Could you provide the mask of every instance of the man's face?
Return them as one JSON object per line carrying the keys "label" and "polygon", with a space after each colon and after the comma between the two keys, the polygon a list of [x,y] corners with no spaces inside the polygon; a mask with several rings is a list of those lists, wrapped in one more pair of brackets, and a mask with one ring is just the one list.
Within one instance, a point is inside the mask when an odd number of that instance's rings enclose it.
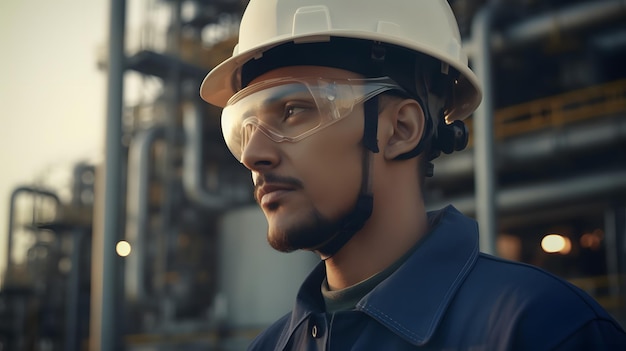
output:
{"label": "man's face", "polygon": [[[247,137],[247,143],[242,151],[241,162],[251,171],[255,187],[255,198],[263,210],[268,222],[268,241],[273,248],[286,252],[298,249],[312,249],[324,243],[336,233],[341,219],[350,212],[355,204],[361,183],[362,162],[363,148],[361,144],[363,129],[363,114],[362,104],[358,104],[351,113],[334,124],[296,142],[275,142],[258,130],[252,131]],[[260,76],[253,83],[284,77],[319,77],[339,79],[360,77],[348,71],[325,67],[301,66],[276,69]]]}

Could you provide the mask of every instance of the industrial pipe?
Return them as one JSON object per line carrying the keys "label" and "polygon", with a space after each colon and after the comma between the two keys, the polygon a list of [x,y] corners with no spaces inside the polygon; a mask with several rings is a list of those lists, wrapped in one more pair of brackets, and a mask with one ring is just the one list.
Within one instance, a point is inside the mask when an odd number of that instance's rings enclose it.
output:
{"label": "industrial pipe", "polygon": [[185,137],[185,147],[183,161],[183,173],[182,178],[184,191],[188,198],[194,203],[207,209],[218,210],[222,210],[234,205],[249,202],[249,193],[247,189],[241,189],[230,184],[219,184],[219,190],[213,191],[206,189],[203,179],[203,155],[204,155],[202,142],[203,124],[203,116],[197,103],[187,102],[183,106],[183,122]]}
{"label": "industrial pipe", "polygon": [[[530,134],[508,139],[501,142],[495,152],[496,168],[505,162],[518,165],[527,164],[534,161],[560,157],[562,155],[597,148],[606,147],[617,144],[626,140],[626,120],[619,115],[608,120],[604,119],[582,124],[561,126],[558,130],[546,129]],[[440,157],[434,161],[436,177],[429,181],[435,184],[448,182],[471,176],[474,168],[472,150],[466,150],[447,157]]]}
{"label": "industrial pipe", "polygon": [[615,20],[626,16],[626,0],[597,0],[572,5],[560,10],[539,15],[513,25],[498,33],[495,33],[491,40],[494,52],[498,52],[516,46],[521,46],[540,39],[549,33],[571,31],[611,20]]}
{"label": "industrial pipe", "polygon": [[[548,206],[560,203],[573,203],[586,198],[596,198],[614,194],[619,191],[626,191],[626,170],[611,171],[555,181],[516,187],[507,189],[500,189],[496,197],[496,203],[501,212],[516,212],[523,211],[541,206]],[[429,209],[441,208],[451,202],[458,210],[466,214],[470,214],[476,212],[476,202],[473,196],[469,195],[446,200],[445,202],[428,204]]]}
{"label": "industrial pipe", "polygon": [[144,278],[148,244],[146,240],[148,233],[149,195],[151,160],[151,151],[155,141],[165,137],[165,131],[163,127],[157,126],[140,132],[133,137],[129,146],[127,180],[127,198],[125,239],[131,244],[133,253],[125,259],[125,293],[127,301],[142,301],[146,296]]}
{"label": "industrial pipe", "polygon": [[472,36],[477,49],[474,62],[474,70],[482,84],[483,96],[482,103],[474,113],[474,151],[475,169],[476,215],[480,231],[480,250],[489,254],[495,254],[496,216],[495,195],[497,181],[494,164],[494,107],[492,89],[491,47],[490,38],[494,6],[487,5],[475,16],[472,26]]}
{"label": "industrial pipe", "polygon": [[121,339],[118,312],[117,294],[119,287],[117,276],[118,264],[115,249],[121,227],[120,211],[122,203],[122,174],[121,170],[122,160],[122,113],[123,109],[125,54],[126,0],[110,0],[108,51],[107,93],[104,183],[98,190],[103,198],[100,203],[96,203],[94,219],[101,221],[95,225],[92,246],[92,285],[90,339],[90,350],[111,351],[118,350],[121,345]]}
{"label": "industrial pipe", "polygon": [[11,267],[11,261],[13,245],[14,225],[15,206],[18,195],[22,193],[30,193],[36,195],[53,198],[52,199],[56,202],[57,206],[60,205],[60,200],[58,196],[54,193],[50,191],[26,186],[21,186],[14,189],[11,194],[10,198],[9,211],[8,231],[7,240],[7,259],[6,270],[8,271]]}
{"label": "industrial pipe", "polygon": [[[626,0],[598,0],[571,5],[562,9],[535,16],[512,25],[500,32],[493,33],[488,40],[494,54],[517,47],[529,44],[557,31],[562,32],[584,28],[595,24],[626,17]],[[473,37],[462,42],[464,50],[471,59],[477,54],[478,48]]]}

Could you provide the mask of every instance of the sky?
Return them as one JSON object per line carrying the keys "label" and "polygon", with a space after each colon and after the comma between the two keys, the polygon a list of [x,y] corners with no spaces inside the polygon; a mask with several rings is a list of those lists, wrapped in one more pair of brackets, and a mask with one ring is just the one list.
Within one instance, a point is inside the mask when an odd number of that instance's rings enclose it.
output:
{"label": "sky", "polygon": [[8,225],[9,198],[12,191],[17,185],[31,185],[37,183],[50,184],[54,187],[61,184],[54,184],[54,173],[70,170],[75,163],[82,161],[96,162],[103,159],[103,146],[106,109],[106,72],[99,70],[97,66],[99,52],[105,52],[108,27],[109,0],[1,0],[0,5],[0,128],[0,272],[4,271]]}

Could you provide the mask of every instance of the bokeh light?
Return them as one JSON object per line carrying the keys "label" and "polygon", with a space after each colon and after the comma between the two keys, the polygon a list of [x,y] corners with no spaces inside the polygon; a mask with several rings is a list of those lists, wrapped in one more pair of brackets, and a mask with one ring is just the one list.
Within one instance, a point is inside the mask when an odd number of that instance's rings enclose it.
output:
{"label": "bokeh light", "polygon": [[119,256],[124,257],[130,255],[131,251],[131,246],[127,241],[123,241],[123,240],[119,242],[118,242],[116,246],[116,251]]}
{"label": "bokeh light", "polygon": [[553,253],[568,254],[571,250],[571,241],[566,237],[559,234],[548,234],[542,239],[541,244],[542,249],[547,253]]}

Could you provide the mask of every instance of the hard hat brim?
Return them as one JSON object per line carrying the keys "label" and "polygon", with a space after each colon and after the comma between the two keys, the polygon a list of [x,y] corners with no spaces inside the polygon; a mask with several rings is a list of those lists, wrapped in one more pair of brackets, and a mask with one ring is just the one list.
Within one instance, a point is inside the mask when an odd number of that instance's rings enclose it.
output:
{"label": "hard hat brim", "polygon": [[[390,35],[369,32],[355,31],[341,31],[333,30],[332,33],[317,33],[299,37],[280,38],[265,43],[250,50],[235,54],[211,70],[204,79],[200,87],[200,95],[203,100],[219,107],[224,107],[230,98],[240,89],[241,75],[241,68],[244,64],[252,59],[261,57],[264,52],[274,47],[291,42],[306,44],[307,43],[328,41],[332,37],[337,37],[372,40],[404,47],[438,59],[448,64],[460,73],[458,81],[453,92],[454,103],[446,114],[446,120],[450,122],[465,119],[480,105],[482,94],[477,76],[465,65],[458,64],[463,58],[450,59],[449,54],[442,53],[435,49],[426,45],[420,45],[413,43],[409,45],[399,39],[395,40]],[[464,55],[460,50],[458,56]]]}

